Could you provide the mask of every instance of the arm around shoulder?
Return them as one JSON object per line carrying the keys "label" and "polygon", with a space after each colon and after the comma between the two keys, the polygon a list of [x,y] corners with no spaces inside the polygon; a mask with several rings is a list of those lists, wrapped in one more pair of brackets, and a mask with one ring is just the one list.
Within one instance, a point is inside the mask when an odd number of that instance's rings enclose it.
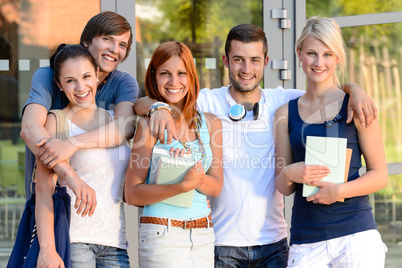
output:
{"label": "arm around shoulder", "polygon": [[347,123],[350,123],[353,119],[355,113],[359,119],[359,123],[363,126],[370,126],[377,117],[378,113],[376,105],[374,103],[361,86],[355,83],[348,82],[341,86],[343,90],[350,95],[349,103],[348,104],[348,108]]}
{"label": "arm around shoulder", "polygon": [[[165,138],[167,138],[167,142],[169,145],[172,141],[172,138],[176,136],[174,122],[170,112],[165,109],[160,109],[154,111],[150,116],[149,124],[150,134],[156,137],[163,143],[165,142]],[[139,99],[134,105],[134,109],[136,114],[140,116],[146,116],[152,107],[157,101],[146,96]],[[167,137],[165,137],[165,128],[167,131]]]}
{"label": "arm around shoulder", "polygon": [[147,115],[151,107],[156,101],[157,100],[152,99],[147,96],[140,98],[134,103],[134,110],[136,114],[140,116],[144,116]]}
{"label": "arm around shoulder", "polygon": [[111,148],[116,147],[122,144],[133,137],[134,130],[135,126],[136,118],[133,111],[133,103],[130,101],[123,101],[116,105],[115,111],[115,115],[114,119],[107,124],[102,126],[94,130],[86,132],[82,134],[69,138],[71,145],[75,147],[75,151],[79,149],[106,148]]}
{"label": "arm around shoulder", "polygon": [[115,110],[115,120],[117,124],[118,130],[121,136],[116,140],[116,144],[121,144],[126,140],[133,138],[135,126],[136,118],[133,108],[133,103],[129,101],[124,101],[117,104]]}

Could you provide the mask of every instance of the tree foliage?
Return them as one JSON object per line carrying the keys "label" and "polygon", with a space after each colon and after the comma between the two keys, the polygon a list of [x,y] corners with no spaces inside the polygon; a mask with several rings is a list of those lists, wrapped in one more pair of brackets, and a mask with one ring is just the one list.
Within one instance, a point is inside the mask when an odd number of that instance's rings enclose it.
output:
{"label": "tree foliage", "polygon": [[[390,12],[402,11],[402,0],[365,0],[363,5],[362,1],[338,0],[332,0],[328,1],[324,0],[306,0],[307,17],[316,16],[336,17],[343,16],[349,16],[370,14]],[[374,40],[380,44],[387,45],[391,48],[391,53],[396,53],[402,43],[402,23],[396,23],[392,24],[372,25],[362,27],[346,28],[343,29],[345,41],[353,46],[358,39],[362,36],[367,40]]]}
{"label": "tree foliage", "polygon": [[[154,0],[153,3],[162,14],[161,20],[151,20],[146,22],[146,28],[140,30],[151,37],[147,40],[160,41],[175,40],[182,41],[187,38],[192,42],[204,43],[205,42],[212,42],[217,36],[221,40],[225,40],[228,31],[235,25],[242,23],[251,23],[262,27],[262,1],[248,0],[222,0],[218,1],[206,0]],[[144,1],[136,1],[140,3]]]}

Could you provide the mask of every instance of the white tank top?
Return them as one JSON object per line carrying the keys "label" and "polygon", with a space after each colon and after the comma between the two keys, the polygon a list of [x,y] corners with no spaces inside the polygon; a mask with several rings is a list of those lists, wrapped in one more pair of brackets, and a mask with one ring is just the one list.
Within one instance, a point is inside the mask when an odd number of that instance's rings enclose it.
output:
{"label": "white tank top", "polygon": [[[79,149],[70,159],[70,164],[76,172],[78,176],[94,189],[96,193],[97,205],[95,212],[91,217],[84,217],[77,215],[74,206],[76,198],[71,189],[68,189],[71,199],[71,214],[70,235],[71,243],[77,242],[88,243],[110,246],[126,249],[128,248],[128,244],[125,233],[126,228],[125,223],[124,203],[122,199],[123,195],[123,188],[126,170],[129,161],[130,149],[129,144],[126,143],[118,147],[106,149]],[[81,134],[86,132],[68,120],[70,132],[70,137]],[[113,111],[108,112],[113,116]]]}

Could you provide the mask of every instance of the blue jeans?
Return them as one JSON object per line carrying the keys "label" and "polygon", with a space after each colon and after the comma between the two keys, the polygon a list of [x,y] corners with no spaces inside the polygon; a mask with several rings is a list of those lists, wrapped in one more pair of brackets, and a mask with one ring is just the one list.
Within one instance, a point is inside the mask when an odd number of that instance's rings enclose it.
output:
{"label": "blue jeans", "polygon": [[286,237],[284,239],[275,243],[261,246],[238,247],[222,246],[215,246],[215,267],[220,268],[241,268],[246,267],[251,268],[255,267],[256,268],[266,267],[273,268],[283,268],[287,266],[289,246],[288,246]]}
{"label": "blue jeans", "polygon": [[95,244],[77,243],[71,243],[71,256],[72,264],[73,268],[95,268],[119,267],[130,268],[129,259],[127,252],[127,250],[114,247],[99,245]]}

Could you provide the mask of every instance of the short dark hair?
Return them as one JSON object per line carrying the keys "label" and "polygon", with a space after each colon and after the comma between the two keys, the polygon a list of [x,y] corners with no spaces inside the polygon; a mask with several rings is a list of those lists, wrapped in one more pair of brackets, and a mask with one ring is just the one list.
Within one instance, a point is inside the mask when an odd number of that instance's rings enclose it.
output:
{"label": "short dark hair", "polygon": [[228,58],[231,50],[231,41],[234,40],[240,41],[245,43],[262,41],[263,45],[263,49],[264,57],[266,57],[268,52],[268,45],[266,36],[264,31],[259,27],[255,25],[249,24],[240,24],[238,25],[233,27],[229,32],[226,40],[225,47],[225,53]]}
{"label": "short dark hair", "polygon": [[107,35],[121,35],[127,32],[130,32],[130,36],[128,42],[127,49],[125,57],[123,61],[128,57],[131,47],[133,40],[132,28],[127,20],[121,15],[114,12],[109,11],[105,11],[98,14],[91,18],[86,25],[82,33],[80,40],[80,44],[84,47],[84,43],[88,45],[92,43],[93,38],[100,36]]}
{"label": "short dark hair", "polygon": [[63,65],[67,60],[71,59],[82,58],[87,59],[91,62],[96,72],[97,68],[97,65],[95,60],[91,54],[87,49],[80,45],[70,45],[62,44],[58,46],[57,50],[50,59],[50,66],[54,73],[54,77],[57,83],[60,84],[60,75],[61,69]]}

